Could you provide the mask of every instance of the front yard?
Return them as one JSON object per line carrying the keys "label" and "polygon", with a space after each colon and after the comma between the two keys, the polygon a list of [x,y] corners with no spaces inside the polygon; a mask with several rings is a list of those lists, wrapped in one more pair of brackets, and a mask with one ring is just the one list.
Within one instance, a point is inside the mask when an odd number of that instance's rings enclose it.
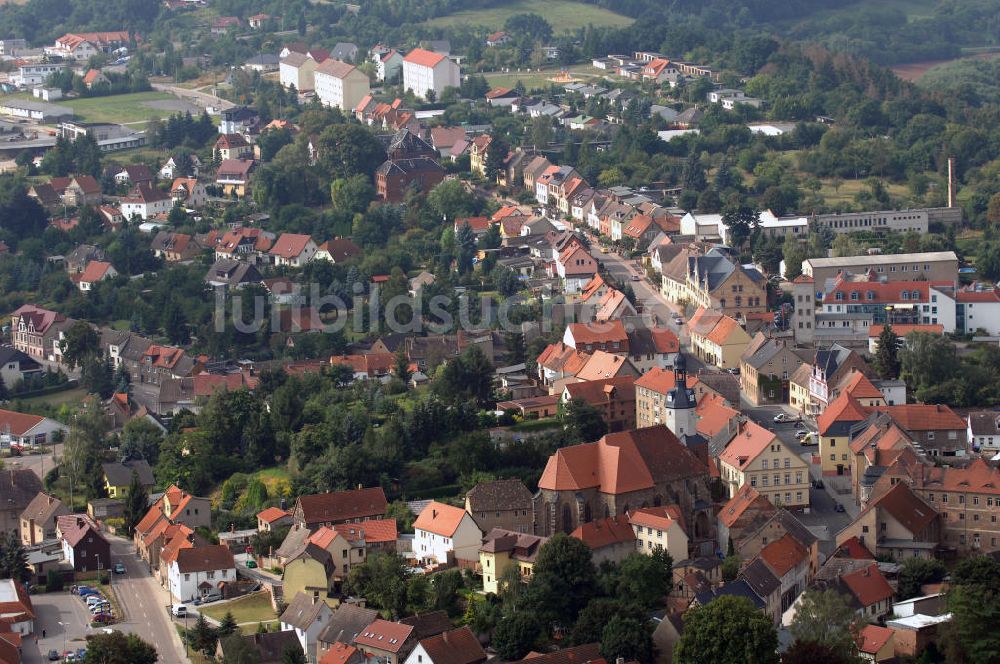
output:
{"label": "front yard", "polygon": [[269,594],[265,591],[261,591],[227,602],[221,602],[198,608],[199,612],[212,619],[221,622],[227,612],[231,612],[237,624],[253,623],[251,632],[256,631],[256,623],[262,622],[267,623],[274,621],[277,616],[272,608]]}

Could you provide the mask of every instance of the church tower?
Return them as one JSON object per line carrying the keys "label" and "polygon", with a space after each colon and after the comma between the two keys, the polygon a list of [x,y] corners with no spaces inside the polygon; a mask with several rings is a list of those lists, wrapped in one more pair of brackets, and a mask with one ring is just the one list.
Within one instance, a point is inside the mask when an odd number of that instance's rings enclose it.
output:
{"label": "church tower", "polygon": [[697,419],[695,411],[696,403],[694,391],[687,387],[687,381],[686,361],[683,352],[678,352],[674,367],[675,387],[668,392],[665,407],[666,426],[682,441],[697,436]]}

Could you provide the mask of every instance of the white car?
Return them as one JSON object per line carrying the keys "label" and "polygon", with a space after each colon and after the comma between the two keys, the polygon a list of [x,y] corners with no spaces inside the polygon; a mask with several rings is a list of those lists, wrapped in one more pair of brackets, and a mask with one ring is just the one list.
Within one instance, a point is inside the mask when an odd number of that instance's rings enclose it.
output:
{"label": "white car", "polygon": [[779,413],[774,416],[773,421],[777,423],[791,421],[790,417],[783,413]]}
{"label": "white car", "polygon": [[183,617],[187,615],[187,609],[186,605],[180,604],[178,605],[174,605],[171,610],[172,615],[176,617]]}

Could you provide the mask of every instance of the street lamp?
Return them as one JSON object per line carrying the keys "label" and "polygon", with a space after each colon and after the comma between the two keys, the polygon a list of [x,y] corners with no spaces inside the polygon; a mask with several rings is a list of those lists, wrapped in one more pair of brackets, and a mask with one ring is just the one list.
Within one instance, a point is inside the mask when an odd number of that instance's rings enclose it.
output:
{"label": "street lamp", "polygon": [[57,624],[61,626],[63,629],[64,642],[64,646],[62,652],[66,652],[66,643],[67,643],[66,639],[67,637],[68,623],[64,623],[60,621],[57,621]]}

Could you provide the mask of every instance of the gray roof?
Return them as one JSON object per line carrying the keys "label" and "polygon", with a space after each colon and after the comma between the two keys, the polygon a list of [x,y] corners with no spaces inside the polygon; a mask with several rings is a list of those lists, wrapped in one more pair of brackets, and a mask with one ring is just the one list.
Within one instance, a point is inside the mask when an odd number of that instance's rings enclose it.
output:
{"label": "gray roof", "polygon": [[212,266],[206,274],[205,281],[209,283],[218,284],[224,283],[229,286],[236,287],[242,284],[259,282],[261,278],[259,271],[251,264],[233,259],[219,259]]}
{"label": "gray roof", "polygon": [[250,58],[246,61],[245,65],[272,66],[276,66],[279,64],[279,60],[278,56],[271,54],[261,54]]}
{"label": "gray roof", "polygon": [[19,512],[26,508],[42,489],[41,481],[34,471],[26,469],[0,471],[0,503],[11,509],[15,509]]}
{"label": "gray roof", "polygon": [[417,640],[421,640],[452,630],[454,627],[445,611],[438,610],[403,618],[398,621],[401,624],[413,627],[413,631],[411,636]]}
{"label": "gray roof", "polygon": [[139,475],[139,479],[143,486],[153,486],[155,482],[151,468],[145,460],[132,460],[122,463],[119,462],[102,464],[102,468],[110,486],[128,486],[131,482],[133,472]]}
{"label": "gray roof", "polygon": [[69,514],[70,510],[57,498],[40,491],[21,514],[22,518],[40,523],[46,522],[58,515]]}
{"label": "gray roof", "polygon": [[765,599],[780,588],[780,582],[760,558],[755,558],[742,572],[740,576],[760,597]]}
{"label": "gray roof", "polygon": [[275,552],[275,556],[279,558],[289,558],[300,550],[311,534],[311,532],[308,528],[296,526],[291,528],[282,543]]}
{"label": "gray roof", "polygon": [[813,364],[814,366],[823,370],[827,380],[831,379],[838,369],[850,356],[852,351],[838,344],[834,344],[828,349],[823,349],[817,350]]}
{"label": "gray roof", "polygon": [[358,46],[352,43],[338,42],[330,52],[330,57],[340,60],[354,60],[357,54]]}
{"label": "gray roof", "polygon": [[354,639],[366,627],[379,617],[378,611],[351,604],[341,604],[335,610],[331,619],[319,634],[318,641],[325,643],[342,643],[350,645]]}
{"label": "gray roof", "polygon": [[994,411],[971,412],[968,417],[969,425],[973,435],[1000,435],[1000,412]]}
{"label": "gray roof", "polygon": [[713,590],[700,593],[695,596],[696,601],[703,607],[710,603],[716,598],[724,596],[732,596],[743,597],[749,600],[759,609],[764,609],[766,604],[756,592],[744,579],[741,578]]}
{"label": "gray roof", "polygon": [[468,492],[467,497],[471,511],[493,511],[525,508],[529,510],[533,497],[520,479],[508,479],[480,483]]}
{"label": "gray roof", "polygon": [[329,608],[327,604],[321,599],[314,601],[313,597],[300,591],[292,600],[280,617],[280,621],[298,628],[306,629],[318,619],[324,607]]}
{"label": "gray roof", "polygon": [[[281,662],[285,651],[289,648],[302,649],[295,631],[287,630],[243,635],[242,637],[251,649],[257,652],[259,656],[258,663],[263,664],[277,664]],[[227,641],[223,639],[219,643],[220,652],[225,656],[225,650],[223,645]]]}
{"label": "gray roof", "polygon": [[693,256],[688,258],[688,273],[696,277],[699,284],[703,284],[709,291],[713,291],[736,270],[736,265],[727,256],[717,249],[714,248],[702,256]]}
{"label": "gray roof", "polygon": [[4,365],[16,362],[19,364],[19,370],[22,372],[28,371],[41,370],[41,365],[25,353],[9,346],[0,346],[0,365]]}

